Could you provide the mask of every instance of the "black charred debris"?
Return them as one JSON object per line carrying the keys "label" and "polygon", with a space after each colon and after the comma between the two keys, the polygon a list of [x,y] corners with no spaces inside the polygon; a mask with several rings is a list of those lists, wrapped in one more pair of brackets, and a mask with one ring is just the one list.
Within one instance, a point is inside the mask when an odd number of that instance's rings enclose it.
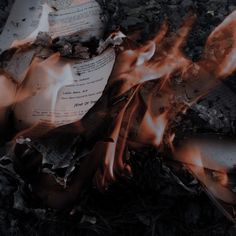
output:
{"label": "black charred debris", "polygon": [[[12,169],[11,161],[6,157],[0,160],[0,235],[7,235],[128,235],[192,235],[196,236],[211,235],[236,235],[236,227],[226,219],[207,196],[197,181],[183,168],[179,167],[173,170],[163,161],[165,157],[150,148],[138,153],[130,150],[131,160],[133,171],[133,178],[126,180],[122,180],[108,188],[107,192],[101,193],[92,187],[86,190],[74,214],[66,211],[57,211],[50,209],[43,209],[29,193],[28,187]],[[177,29],[186,14],[190,11],[194,11],[197,15],[197,19],[184,48],[187,55],[193,60],[198,60],[201,55],[205,41],[210,32],[231,12],[236,8],[236,2],[231,0],[108,0],[97,0],[109,17],[107,32],[120,28],[125,34],[137,30],[141,30],[141,34],[137,41],[141,42],[146,40],[156,30],[160,27],[160,23],[166,18],[169,22],[172,30]],[[195,132],[216,133],[233,136],[236,128],[236,85],[233,81],[234,75],[224,82],[224,89],[229,90],[231,95],[229,101],[228,95],[225,99],[225,92],[220,89],[209,95],[197,104],[181,119],[185,122],[176,121],[176,125],[183,123],[180,129],[182,133]],[[2,0],[0,4],[0,28],[3,26],[12,1]],[[63,41],[56,41],[57,47],[65,46]],[[0,156],[4,156],[4,147],[0,147]],[[67,47],[63,50],[70,49],[71,45],[67,41]]]}

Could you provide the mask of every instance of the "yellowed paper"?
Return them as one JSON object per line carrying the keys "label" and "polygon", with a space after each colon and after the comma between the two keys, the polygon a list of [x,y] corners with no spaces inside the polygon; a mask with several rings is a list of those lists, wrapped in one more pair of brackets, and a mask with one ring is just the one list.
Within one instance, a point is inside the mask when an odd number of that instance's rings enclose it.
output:
{"label": "yellowed paper", "polygon": [[9,17],[1,35],[0,36],[0,52],[4,51],[11,47],[19,46],[28,43],[32,43],[36,38],[39,32],[47,32],[54,38],[60,36],[65,36],[77,33],[82,41],[86,41],[93,37],[99,38],[102,34],[104,29],[104,23],[101,17],[101,9],[98,3],[94,0],[78,1],[80,0],[68,1],[36,0],[16,0],[10,13]]}
{"label": "yellowed paper", "polygon": [[49,29],[50,35],[54,38],[60,36],[64,36],[71,35],[75,33],[78,35],[81,41],[88,41],[92,37],[100,38],[104,30],[104,23],[102,22],[101,15],[102,11],[98,3],[94,0],[91,0],[84,2],[77,1],[79,2],[74,2],[71,6],[61,10],[52,12],[49,15]]}
{"label": "yellowed paper", "polygon": [[48,17],[49,12],[52,11],[51,7],[47,4],[46,4],[44,0],[16,0],[12,8],[9,16],[5,26],[1,35],[0,36],[0,51],[4,51],[11,47],[33,41],[36,37],[40,31],[46,32],[49,30]]}
{"label": "yellowed paper", "polygon": [[109,49],[100,55],[88,60],[83,60],[75,62],[62,59],[56,54],[44,61],[34,61],[30,69],[30,73],[26,79],[24,87],[18,92],[18,96],[22,98],[22,93],[29,93],[30,95],[27,99],[17,104],[14,109],[17,127],[20,129],[26,128],[40,122],[47,122],[58,126],[73,122],[82,118],[86,113],[95,103],[100,97],[106,85],[114,64],[115,58],[115,53],[113,49]]}

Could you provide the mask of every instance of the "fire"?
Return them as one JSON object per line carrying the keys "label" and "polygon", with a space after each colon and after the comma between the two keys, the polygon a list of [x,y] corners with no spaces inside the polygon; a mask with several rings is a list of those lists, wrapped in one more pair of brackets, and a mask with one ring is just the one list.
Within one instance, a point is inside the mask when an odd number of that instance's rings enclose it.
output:
{"label": "fire", "polygon": [[[1,74],[0,75],[0,126],[3,124],[6,118],[7,110],[8,107],[14,103],[14,99],[16,92],[17,85],[9,78],[3,73]],[[1,136],[0,139],[2,138]]]}
{"label": "fire", "polygon": [[142,135],[142,130],[145,130],[146,135],[145,136],[143,139],[143,143],[144,142],[146,141],[152,143],[155,147],[159,147],[163,139],[163,138],[167,124],[167,117],[168,113],[164,113],[156,117],[153,117],[147,112],[144,117],[143,122],[140,126],[140,139],[142,139],[141,137]]}
{"label": "fire", "polygon": [[[236,67],[235,33],[234,26],[236,22],[236,12],[233,12],[211,34],[207,40],[203,57],[199,62],[193,62],[187,57],[182,50],[195,19],[194,15],[187,17],[179,30],[175,33],[169,34],[167,25],[165,21],[157,35],[144,45],[137,46],[133,43],[132,48],[121,48],[106,88],[102,97],[94,106],[83,119],[68,126],[76,130],[83,130],[85,137],[97,138],[92,135],[99,126],[99,122],[105,126],[103,137],[96,141],[85,165],[81,164],[81,169],[89,166],[94,171],[91,175],[81,174],[81,178],[76,178],[78,187],[86,179],[93,177],[95,171],[95,182],[101,189],[125,173],[131,173],[131,169],[126,160],[127,156],[126,147],[139,148],[149,144],[159,149],[162,145],[169,144],[176,158],[185,164],[198,179],[218,198],[231,203],[236,203],[236,196],[226,188],[227,176],[224,172],[219,177],[220,186],[206,173],[204,159],[201,151],[196,147],[189,147],[178,154],[173,146],[174,135],[171,125],[177,115],[183,114],[196,101],[208,93],[226,77],[235,71]],[[46,75],[53,74],[52,78],[56,80],[65,78],[66,73],[53,73],[54,68],[58,71],[58,67],[51,67],[49,62],[40,62]],[[118,111],[112,107],[106,107],[110,100],[121,98],[125,93],[129,94],[122,108]],[[109,125],[103,123],[105,119],[109,119]],[[82,189],[76,189],[77,195]],[[53,95],[49,92],[48,96]],[[110,96],[109,91],[112,91]]]}
{"label": "fire", "polygon": [[31,64],[25,79],[23,83],[20,87],[17,92],[16,99],[17,103],[15,107],[15,113],[18,117],[22,117],[25,125],[30,126],[34,124],[34,121],[32,124],[32,118],[27,121],[27,117],[23,118],[22,110],[27,111],[27,109],[32,109],[39,99],[40,102],[45,104],[45,106],[50,110],[52,115],[49,118],[48,122],[56,125],[56,120],[54,116],[56,109],[56,103],[58,94],[61,88],[65,86],[73,83],[73,77],[71,65],[69,63],[65,63],[61,58],[59,53],[55,53],[44,61],[36,57]]}
{"label": "fire", "polygon": [[[213,89],[220,83],[220,79],[223,79],[230,74],[236,69],[236,65],[232,62],[236,56],[234,46],[235,36],[235,32],[231,32],[231,27],[234,23],[236,19],[236,13],[234,12],[218,27],[212,32],[207,41],[203,58],[197,62],[193,62],[188,59],[181,50],[187,38],[189,32],[194,22],[195,16],[189,16],[177,33],[168,35],[168,28],[165,22],[156,37],[145,44],[135,49],[128,49],[119,54],[110,79],[110,85],[121,80],[121,87],[114,97],[118,97],[132,88],[136,88],[124,107],[118,115],[109,136],[114,140],[113,146],[113,153],[105,157],[105,166],[110,162],[109,169],[113,179],[116,172],[118,178],[120,173],[125,172],[126,163],[124,150],[126,146],[140,147],[146,145],[152,145],[158,148],[163,144],[169,143],[170,139],[165,141],[166,138],[172,137],[170,147],[174,139],[174,135],[171,130],[171,123],[175,118],[177,114],[184,113],[194,103]],[[190,165],[201,172],[204,169],[203,158],[198,150],[191,149],[190,154],[185,156],[192,158],[182,161],[187,163],[191,161]],[[219,58],[217,57],[213,58],[209,55],[216,54],[219,49],[217,45],[220,44],[224,54]],[[136,129],[134,126],[138,126],[138,134],[134,137],[130,137],[130,133]],[[218,192],[217,188],[211,186],[211,189],[218,197],[222,191]],[[226,184],[227,176],[224,174],[221,179],[221,184]],[[226,200],[235,199],[232,193],[228,198],[226,193]],[[173,77],[177,72],[179,80],[176,82]],[[150,82],[152,87],[145,89]],[[229,37],[225,40],[225,33]],[[122,133],[122,126],[126,131]],[[147,95],[143,94],[147,89]],[[140,112],[143,108],[146,112]],[[211,181],[206,180],[208,185]],[[100,176],[102,171],[98,170]],[[141,122],[138,122],[141,115]],[[100,158],[104,161],[104,156]],[[121,142],[117,142],[120,138]],[[118,145],[115,149],[114,145]],[[201,178],[201,174],[197,176]]]}

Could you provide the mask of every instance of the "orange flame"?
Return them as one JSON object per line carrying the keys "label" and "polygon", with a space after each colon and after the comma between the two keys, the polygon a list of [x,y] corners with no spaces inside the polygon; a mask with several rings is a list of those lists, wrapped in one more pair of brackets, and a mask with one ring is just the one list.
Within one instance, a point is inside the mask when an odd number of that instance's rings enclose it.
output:
{"label": "orange flame", "polygon": [[[187,109],[200,98],[205,95],[210,91],[219,83],[219,79],[223,79],[230,74],[236,69],[236,63],[233,63],[236,57],[235,44],[235,34],[231,26],[235,24],[236,18],[236,12],[234,12],[219,26],[213,31],[207,41],[203,59],[197,62],[193,62],[188,59],[181,50],[187,38],[195,19],[195,16],[189,16],[180,28],[175,34],[168,35],[168,28],[166,22],[161,26],[160,31],[154,39],[135,49],[131,49],[125,50],[119,54],[109,82],[108,88],[120,80],[121,84],[119,91],[113,96],[118,97],[137,85],[133,94],[128,100],[125,107],[121,111],[117,117],[110,135],[117,147],[112,149],[115,152],[105,157],[105,163],[113,163],[108,167],[113,178],[116,171],[117,167],[125,172],[125,160],[124,147],[129,143],[133,143],[128,134],[138,125],[134,121],[140,120],[137,116],[142,116],[138,111],[141,104],[145,103],[146,109],[138,128],[139,132],[136,138],[136,143],[143,145],[149,144],[158,148],[162,143],[169,143],[170,140],[164,140],[165,138],[174,137],[174,133],[168,133],[171,129],[171,123],[175,118],[177,114],[186,112]],[[147,82],[153,80],[153,87],[148,89],[144,99],[140,99],[139,93],[144,93]],[[218,45],[225,49],[220,58],[210,56],[219,50]],[[177,73],[179,77],[179,81],[175,81],[173,77]],[[122,127],[126,127],[125,136],[122,133]],[[195,159],[199,161],[195,165],[201,165],[201,159]],[[122,139],[121,143],[116,141]],[[129,117],[128,120],[123,117]],[[110,167],[113,166],[113,171]]]}
{"label": "orange flame", "polygon": [[[34,59],[31,65],[27,74],[26,78],[20,88],[18,89],[16,99],[17,103],[15,107],[15,112],[17,115],[17,117],[22,117],[22,111],[27,111],[27,109],[31,109],[39,102],[51,111],[51,116],[49,122],[56,125],[56,119],[54,115],[56,108],[56,103],[59,91],[63,86],[68,85],[73,83],[73,77],[71,65],[68,63],[63,63],[59,53],[56,53],[43,61],[37,58]],[[34,125],[35,121],[30,118],[29,117],[30,121],[26,117],[22,119],[27,126]]]}
{"label": "orange flame", "polygon": [[[207,41],[203,58],[197,62],[193,62],[184,55],[182,49],[194,22],[196,16],[189,16],[177,32],[169,35],[167,23],[165,21],[154,39],[141,46],[136,47],[134,43],[132,48],[125,48],[118,56],[103,97],[95,105],[81,121],[75,122],[71,126],[83,130],[81,126],[87,123],[91,125],[84,132],[85,136],[94,132],[94,127],[98,127],[97,122],[99,118],[108,116],[113,119],[111,123],[105,130],[104,139],[109,141],[98,140],[86,162],[86,168],[89,163],[96,172],[94,181],[102,188],[124,173],[131,173],[131,169],[126,162],[126,146],[138,147],[146,145],[152,145],[159,149],[162,144],[169,144],[174,154],[175,150],[173,143],[174,135],[170,125],[177,115],[182,114],[195,102],[214,88],[223,79],[236,70],[235,34],[236,12],[233,12],[225,21],[212,32]],[[204,157],[199,149],[192,146],[177,154],[179,160],[184,163],[201,182],[218,198],[231,203],[236,203],[236,196],[225,187],[228,180],[224,173],[219,177],[221,184],[220,189],[206,173],[204,165]],[[106,94],[110,88],[112,92],[112,99],[116,99],[131,91],[121,111],[114,110],[106,107],[111,97]],[[48,72],[46,74],[54,73],[46,63],[42,63],[43,68]],[[88,174],[83,174],[78,182],[84,181],[84,177],[88,178]],[[96,167],[92,163],[96,159]],[[173,77],[178,74],[178,80]],[[136,134],[133,138],[131,132]],[[76,193],[81,190],[77,188]],[[96,112],[90,115],[92,111]],[[55,76],[59,76],[56,72]]]}

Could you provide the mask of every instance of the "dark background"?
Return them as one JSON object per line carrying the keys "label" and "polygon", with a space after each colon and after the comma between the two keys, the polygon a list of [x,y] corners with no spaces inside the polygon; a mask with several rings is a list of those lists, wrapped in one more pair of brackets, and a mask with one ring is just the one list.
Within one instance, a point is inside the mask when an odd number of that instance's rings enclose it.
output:
{"label": "dark background", "polygon": [[[163,157],[154,150],[148,149],[138,153],[131,151],[131,156],[135,157],[132,163],[134,174],[133,179],[121,181],[108,189],[105,193],[101,193],[91,187],[85,192],[81,203],[77,207],[77,212],[70,216],[69,211],[59,212],[49,209],[42,209],[28,193],[27,187],[18,176],[8,168],[0,167],[0,235],[150,235],[154,236],[183,235],[228,235],[236,235],[236,227],[220,212],[206,195],[199,184],[185,171],[181,170],[177,175],[185,181],[188,191],[181,186],[177,177],[163,162]],[[142,32],[139,42],[145,41],[151,35],[158,30],[163,19],[167,18],[173,32],[177,29],[188,12],[193,10],[198,16],[184,49],[188,57],[197,61],[200,57],[207,37],[214,28],[223,21],[225,17],[236,8],[236,1],[232,0],[147,0],[110,0],[104,1],[98,0],[109,18],[108,32],[120,27],[126,33],[136,30],[141,30]],[[0,29],[3,27],[13,1],[0,0]],[[0,164],[4,166],[8,164],[6,160],[1,160]],[[191,119],[192,114],[188,114]]]}

